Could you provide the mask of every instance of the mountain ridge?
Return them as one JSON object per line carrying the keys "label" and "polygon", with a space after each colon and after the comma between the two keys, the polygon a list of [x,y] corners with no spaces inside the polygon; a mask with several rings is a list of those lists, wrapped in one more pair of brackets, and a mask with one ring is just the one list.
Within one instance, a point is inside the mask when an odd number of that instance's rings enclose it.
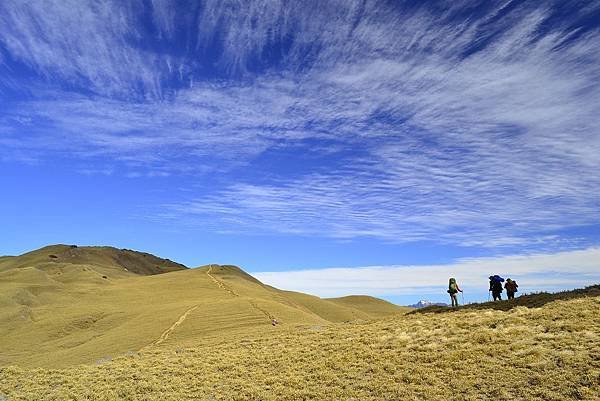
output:
{"label": "mountain ridge", "polygon": [[[103,358],[121,355],[127,352],[166,346],[183,346],[203,341],[236,341],[250,335],[268,334],[273,330],[299,326],[322,327],[337,323],[378,319],[382,317],[405,313],[407,309],[370,297],[351,297],[329,300],[306,294],[278,289],[261,282],[237,266],[213,264],[191,268],[148,254],[108,247],[77,247],[66,245],[54,245],[0,261],[0,336],[3,340],[3,352],[0,356],[0,365],[11,363],[24,366],[51,367],[87,363]],[[155,263],[160,262],[172,271],[156,268]],[[273,326],[273,320],[280,322]]]}
{"label": "mountain ridge", "polygon": [[448,306],[448,304],[447,303],[439,302],[433,302],[426,300],[420,300],[416,303],[411,305],[408,305],[409,307],[419,309],[428,307],[433,306]]}
{"label": "mountain ridge", "polygon": [[0,258],[0,268],[17,268],[31,266],[39,266],[48,263],[59,263],[75,265],[83,265],[87,264],[118,268],[137,274],[146,275],[159,274],[174,271],[188,269],[185,265],[144,252],[127,249],[120,249],[108,246],[85,246],[58,244],[50,245],[16,256],[9,256],[5,258]]}

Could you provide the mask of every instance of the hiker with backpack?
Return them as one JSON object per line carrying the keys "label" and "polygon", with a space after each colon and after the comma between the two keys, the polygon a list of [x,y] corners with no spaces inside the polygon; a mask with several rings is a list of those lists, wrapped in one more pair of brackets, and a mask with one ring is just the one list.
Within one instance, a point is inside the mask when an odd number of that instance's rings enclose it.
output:
{"label": "hiker with backpack", "polygon": [[463,292],[459,287],[457,283],[455,278],[450,278],[449,281],[449,287],[447,291],[450,295],[452,304],[452,307],[458,307],[459,305],[457,296],[458,292]]}
{"label": "hiker with backpack", "polygon": [[499,300],[497,301],[502,301],[501,294],[503,291],[502,282],[504,282],[503,278],[497,275],[494,275],[489,277],[489,291],[491,291],[493,298],[494,301]]}
{"label": "hiker with backpack", "polygon": [[514,299],[515,294],[518,290],[518,286],[517,282],[509,278],[507,278],[504,288],[506,289],[508,299]]}

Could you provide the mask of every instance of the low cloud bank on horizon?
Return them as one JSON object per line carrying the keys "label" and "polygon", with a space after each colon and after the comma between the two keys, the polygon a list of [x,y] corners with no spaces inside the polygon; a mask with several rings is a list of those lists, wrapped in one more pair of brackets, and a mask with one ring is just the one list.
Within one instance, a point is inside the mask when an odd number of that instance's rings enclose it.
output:
{"label": "low cloud bank on horizon", "polygon": [[566,289],[600,283],[600,246],[585,249],[548,254],[514,255],[510,256],[460,259],[452,263],[436,265],[399,265],[313,269],[278,272],[258,272],[253,275],[265,283],[282,289],[305,292],[323,297],[334,297],[355,294],[378,296],[398,296],[441,293],[445,293],[448,277],[455,277],[463,289],[472,293],[485,291],[489,275],[497,274],[517,280],[523,292]]}

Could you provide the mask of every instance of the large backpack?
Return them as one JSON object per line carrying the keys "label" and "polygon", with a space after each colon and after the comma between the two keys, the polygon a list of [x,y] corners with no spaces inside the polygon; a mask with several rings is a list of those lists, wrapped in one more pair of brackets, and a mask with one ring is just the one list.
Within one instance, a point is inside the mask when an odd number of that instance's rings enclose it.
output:
{"label": "large backpack", "polygon": [[447,292],[450,294],[454,294],[458,292],[457,287],[456,280],[453,278],[452,277],[449,281],[449,287]]}
{"label": "large backpack", "polygon": [[502,284],[502,283],[504,280],[503,278],[497,275],[494,275],[491,279],[491,288],[493,292],[497,292],[499,293],[503,291]]}

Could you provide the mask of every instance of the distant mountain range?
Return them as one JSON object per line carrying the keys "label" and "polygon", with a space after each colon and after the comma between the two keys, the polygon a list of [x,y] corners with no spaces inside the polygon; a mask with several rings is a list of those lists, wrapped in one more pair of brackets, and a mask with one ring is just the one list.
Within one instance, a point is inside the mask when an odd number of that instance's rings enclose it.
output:
{"label": "distant mountain range", "polygon": [[448,306],[448,304],[439,302],[440,303],[436,303],[425,300],[421,300],[415,304],[409,305],[407,306],[414,308],[421,309],[419,308],[424,308],[430,306]]}

